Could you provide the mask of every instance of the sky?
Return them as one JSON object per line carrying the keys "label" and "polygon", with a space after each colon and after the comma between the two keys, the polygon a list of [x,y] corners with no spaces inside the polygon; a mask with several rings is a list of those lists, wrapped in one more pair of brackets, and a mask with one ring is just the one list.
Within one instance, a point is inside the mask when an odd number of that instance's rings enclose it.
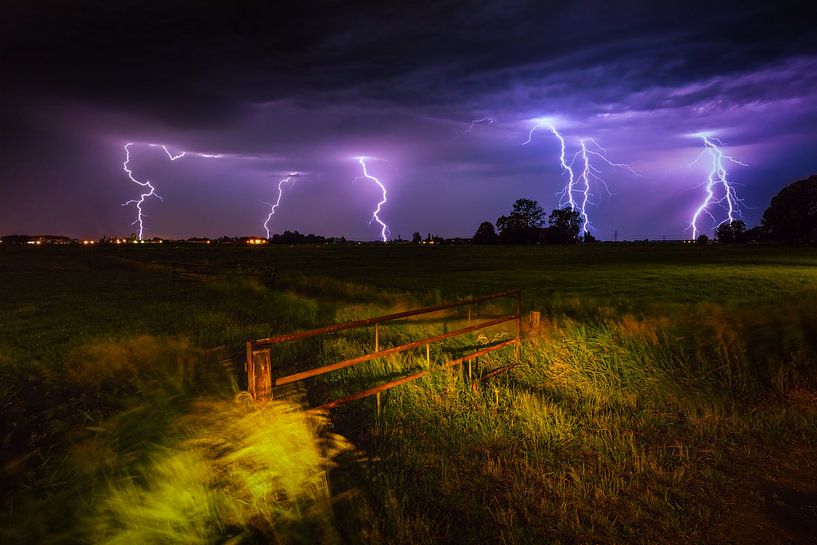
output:
{"label": "sky", "polygon": [[[0,234],[63,234],[76,237],[126,236],[138,231],[136,206],[121,206],[145,192],[123,169],[128,144],[129,168],[137,181],[149,180],[162,199],[148,197],[143,205],[143,237],[261,236],[281,179],[294,172],[268,225],[273,233],[289,230],[360,240],[378,240],[381,227],[370,219],[383,194],[373,180],[363,177],[359,156],[388,192],[379,216],[389,227],[391,238],[409,238],[416,231],[448,237],[473,235],[479,224],[509,213],[517,198],[534,199],[548,212],[560,205],[560,192],[569,178],[559,162],[560,141],[545,128],[529,133],[544,118],[560,131],[575,172],[582,171],[580,140],[595,139],[612,163],[628,163],[632,170],[591,159],[607,186],[594,179],[587,209],[595,236],[602,239],[689,239],[691,217],[704,199],[710,163],[700,133],[719,138],[723,151],[746,165],[727,164],[728,175],[742,201],[743,220],[756,226],[773,196],[787,184],[817,173],[817,23],[806,2],[567,2],[555,1],[235,2],[79,2],[19,2],[4,6],[0,26],[0,123]],[[698,231],[710,234],[727,212],[716,206],[698,222]]]}

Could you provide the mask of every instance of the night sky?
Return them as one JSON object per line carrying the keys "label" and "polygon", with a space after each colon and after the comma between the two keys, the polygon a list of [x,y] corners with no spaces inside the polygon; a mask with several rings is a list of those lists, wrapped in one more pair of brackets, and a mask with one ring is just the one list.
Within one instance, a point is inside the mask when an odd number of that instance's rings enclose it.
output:
{"label": "night sky", "polygon": [[[381,215],[395,237],[411,238],[412,232],[471,237],[482,220],[496,221],[520,196],[536,200],[550,212],[566,179],[559,166],[559,141],[543,130],[523,147],[536,118],[549,117],[564,136],[571,157],[581,138],[595,138],[614,162],[628,162],[640,175],[607,166],[602,171],[612,196],[596,186],[589,213],[601,239],[688,238],[690,217],[703,198],[708,158],[690,166],[703,148],[695,133],[705,131],[720,138],[727,153],[750,166],[730,166],[729,175],[743,200],[746,224],[757,225],[772,196],[790,182],[817,173],[817,22],[805,3],[765,2],[554,2],[275,2],[256,8],[247,3],[117,2],[20,2],[4,5],[0,25],[0,118],[3,128],[0,167],[0,234],[130,235],[136,209],[120,205],[141,193],[123,171],[124,145],[132,141],[130,166],[136,179],[150,179],[164,200],[146,200],[145,238],[265,234],[263,225],[282,176],[297,170],[297,183],[287,187],[270,225],[272,231],[294,230],[361,240],[377,240],[380,228],[368,222],[381,190],[361,175],[355,156],[369,156],[368,168],[389,190]],[[151,142],[188,155],[173,162]],[[705,219],[701,230],[711,233],[712,219]]]}

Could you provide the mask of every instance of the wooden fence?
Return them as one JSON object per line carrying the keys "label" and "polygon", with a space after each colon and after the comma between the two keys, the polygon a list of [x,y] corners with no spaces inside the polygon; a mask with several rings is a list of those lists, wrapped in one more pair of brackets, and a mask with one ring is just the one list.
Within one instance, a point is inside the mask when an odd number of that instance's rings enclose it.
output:
{"label": "wooden fence", "polygon": [[[493,294],[458,302],[437,305],[361,320],[332,325],[314,329],[246,342],[246,360],[245,369],[248,375],[248,391],[258,401],[270,399],[273,387],[289,384],[367,362],[379,358],[425,346],[428,369],[325,403],[316,408],[331,408],[373,395],[379,396],[381,392],[420,378],[432,372],[468,362],[469,379],[471,375],[471,361],[478,357],[511,345],[515,345],[517,358],[519,354],[521,327],[521,291],[515,290]],[[364,355],[273,379],[269,350],[275,345],[341,331],[374,326],[373,342],[374,350]],[[384,323],[414,316],[452,309],[459,307],[468,307],[468,326],[385,349],[380,349],[380,326]],[[432,369],[430,355],[431,344],[484,329],[515,320],[515,337],[486,347],[464,356],[449,361]],[[473,305],[505,298],[515,298],[516,312],[471,325],[471,315]],[[511,368],[507,365],[488,374],[492,376]]]}

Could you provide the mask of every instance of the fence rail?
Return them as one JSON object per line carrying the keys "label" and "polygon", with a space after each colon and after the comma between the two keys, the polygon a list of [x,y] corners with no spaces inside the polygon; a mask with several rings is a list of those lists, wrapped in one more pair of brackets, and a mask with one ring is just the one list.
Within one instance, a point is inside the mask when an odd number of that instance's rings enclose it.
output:
{"label": "fence rail", "polygon": [[[245,367],[248,377],[248,390],[257,401],[271,398],[273,387],[289,384],[367,362],[379,358],[425,346],[428,369],[325,403],[315,408],[331,408],[373,395],[378,395],[378,408],[380,392],[420,378],[432,372],[461,364],[467,361],[469,365],[469,379],[471,374],[471,360],[507,346],[516,345],[517,358],[519,354],[521,327],[521,292],[515,289],[458,302],[442,304],[360,320],[327,326],[310,330],[261,339],[246,341],[246,362]],[[374,351],[360,356],[273,379],[269,354],[272,346],[335,332],[359,328],[374,326]],[[420,315],[459,307],[468,307],[468,326],[453,331],[440,334],[381,350],[379,344],[379,329],[381,324]],[[516,322],[515,337],[452,360],[434,368],[430,368],[430,346],[434,343],[512,321]],[[515,299],[516,312],[471,325],[472,305],[510,297]],[[506,371],[507,367],[493,371],[491,375]]]}

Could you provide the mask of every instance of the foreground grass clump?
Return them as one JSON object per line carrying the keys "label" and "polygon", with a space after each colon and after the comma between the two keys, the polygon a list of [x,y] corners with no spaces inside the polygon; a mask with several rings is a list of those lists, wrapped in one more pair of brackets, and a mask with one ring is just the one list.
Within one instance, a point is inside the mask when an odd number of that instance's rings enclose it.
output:
{"label": "foreground grass clump", "polygon": [[[3,469],[17,472],[4,506],[0,536],[4,543],[92,542],[97,543],[214,543],[230,538],[235,543],[303,543],[336,541],[326,476],[336,455],[347,448],[342,438],[325,432],[326,421],[281,400],[259,407],[245,393],[236,395],[233,370],[218,363],[210,352],[194,346],[185,338],[141,336],[129,339],[102,338],[85,342],[68,351],[64,366],[40,375],[39,390],[51,395],[51,414],[41,423],[42,413],[32,415],[20,409],[37,409],[35,402],[23,399],[17,414],[7,414],[17,454]],[[62,406],[53,406],[54,399],[62,399]],[[23,433],[31,436],[26,446]]]}
{"label": "foreground grass clump", "polygon": [[310,543],[316,541],[327,543],[337,540],[332,519],[326,473],[331,466],[331,460],[345,445],[335,436],[332,441],[321,440],[317,433],[324,424],[283,402],[272,402],[258,409],[250,398],[238,402],[206,400],[194,402],[190,412],[178,421],[182,438],[171,446],[154,448],[146,463],[131,471],[121,471],[109,480],[106,496],[98,501],[89,523],[92,541],[98,543],[212,543],[231,536],[235,542]]}

